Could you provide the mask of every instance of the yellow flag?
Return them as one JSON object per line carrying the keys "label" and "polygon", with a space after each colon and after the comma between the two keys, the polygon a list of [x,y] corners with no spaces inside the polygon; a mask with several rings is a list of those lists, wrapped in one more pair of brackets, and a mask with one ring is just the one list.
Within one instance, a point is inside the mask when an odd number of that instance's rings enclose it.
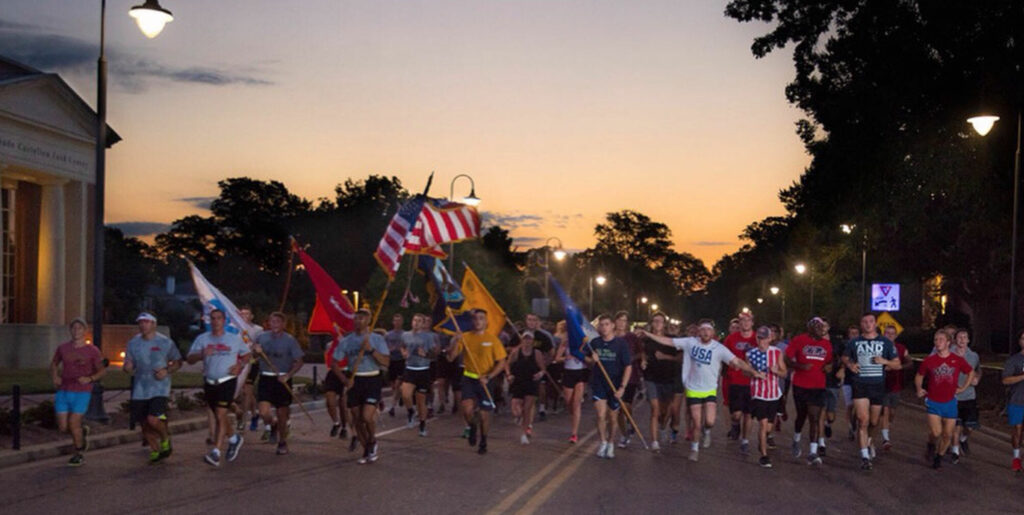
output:
{"label": "yellow flag", "polygon": [[505,325],[506,317],[505,313],[473,271],[467,265],[461,286],[465,301],[462,307],[464,311],[470,309],[482,309],[487,312],[488,324],[487,332],[498,334]]}

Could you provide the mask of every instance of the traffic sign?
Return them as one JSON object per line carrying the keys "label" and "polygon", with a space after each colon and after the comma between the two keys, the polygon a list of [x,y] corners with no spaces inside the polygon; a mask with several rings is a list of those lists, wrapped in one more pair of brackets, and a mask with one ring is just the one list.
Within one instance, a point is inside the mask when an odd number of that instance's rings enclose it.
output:
{"label": "traffic sign", "polygon": [[888,312],[884,312],[876,317],[876,325],[884,331],[884,327],[890,326],[894,327],[898,336],[902,333],[904,329],[902,325],[893,317],[888,313]]}
{"label": "traffic sign", "polygon": [[900,307],[900,284],[886,284],[872,283],[871,305],[871,309],[875,311],[899,311]]}

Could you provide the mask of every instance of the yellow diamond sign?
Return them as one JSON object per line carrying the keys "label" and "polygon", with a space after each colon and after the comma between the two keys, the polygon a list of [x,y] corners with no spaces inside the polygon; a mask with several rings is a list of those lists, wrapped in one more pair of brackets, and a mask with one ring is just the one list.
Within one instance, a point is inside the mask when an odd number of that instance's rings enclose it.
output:
{"label": "yellow diamond sign", "polygon": [[888,326],[893,326],[897,332],[897,336],[902,333],[904,329],[902,325],[891,316],[889,312],[883,312],[876,317],[877,322],[877,326],[880,328],[880,332],[884,331],[884,328]]}

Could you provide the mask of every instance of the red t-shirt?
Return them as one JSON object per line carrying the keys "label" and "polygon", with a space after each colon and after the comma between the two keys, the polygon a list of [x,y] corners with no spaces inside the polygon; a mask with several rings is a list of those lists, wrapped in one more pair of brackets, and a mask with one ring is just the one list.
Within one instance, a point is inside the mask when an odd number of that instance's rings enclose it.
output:
{"label": "red t-shirt", "polygon": [[945,403],[954,399],[958,384],[960,373],[967,374],[971,373],[972,367],[961,357],[951,352],[948,356],[944,357],[934,354],[924,359],[917,371],[917,375],[926,376],[928,380],[927,396],[932,402]]}
{"label": "red t-shirt", "polygon": [[76,392],[91,392],[94,387],[91,383],[80,384],[78,378],[93,375],[103,369],[103,356],[95,346],[88,344],[76,348],[73,341],[69,341],[62,344],[56,350],[52,362],[56,364],[62,364],[60,390]]}
{"label": "red t-shirt", "polygon": [[[905,377],[904,370],[885,370],[885,380],[886,390],[888,393],[892,393],[902,391],[904,387],[904,379]],[[897,356],[901,363],[905,360],[908,354],[908,350],[903,344],[894,342],[894,346],[897,352]]]}
{"label": "red t-shirt", "polygon": [[825,339],[817,340],[805,333],[792,338],[785,352],[787,358],[798,365],[811,364],[811,369],[803,370],[798,367],[793,367],[792,384],[797,387],[808,389],[821,389],[826,387],[826,377],[823,368],[831,363],[833,353],[830,340]]}
{"label": "red t-shirt", "polygon": [[[727,336],[724,343],[725,347],[735,356],[741,359],[745,359],[748,350],[752,349],[757,347],[756,333],[752,331],[749,337],[743,337],[740,332],[734,332]],[[742,370],[728,367],[726,376],[729,385],[750,385],[750,377],[744,374]]]}

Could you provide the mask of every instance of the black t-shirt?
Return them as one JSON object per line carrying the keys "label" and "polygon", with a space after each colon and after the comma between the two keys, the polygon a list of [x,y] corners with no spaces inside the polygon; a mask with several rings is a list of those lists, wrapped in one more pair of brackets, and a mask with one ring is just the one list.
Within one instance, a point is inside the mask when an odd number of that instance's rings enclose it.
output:
{"label": "black t-shirt", "polygon": [[657,359],[656,352],[674,356],[680,351],[672,347],[662,345],[649,339],[644,339],[644,352],[647,358],[647,367],[644,371],[644,379],[659,384],[670,384],[675,382],[675,376],[678,372],[678,363],[672,360],[666,359]]}
{"label": "black t-shirt", "polygon": [[554,337],[546,331],[542,329],[533,330],[534,338],[534,348],[545,354],[550,353],[554,348]]}

